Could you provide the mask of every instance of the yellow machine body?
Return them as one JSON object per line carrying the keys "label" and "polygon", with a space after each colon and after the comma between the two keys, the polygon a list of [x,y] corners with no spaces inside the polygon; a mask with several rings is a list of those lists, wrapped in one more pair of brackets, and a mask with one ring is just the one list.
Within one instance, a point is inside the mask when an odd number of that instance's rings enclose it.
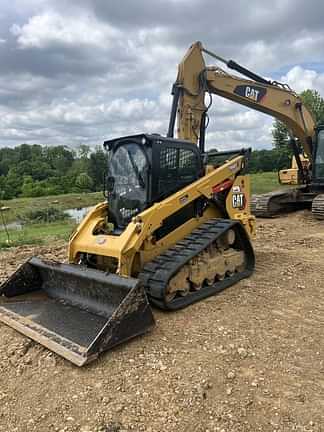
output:
{"label": "yellow machine body", "polygon": [[[291,168],[285,169],[280,170],[278,174],[280,184],[287,185],[296,185],[301,184],[300,173],[295,156],[292,156]],[[308,158],[304,155],[300,155],[299,157],[304,170],[304,171],[308,171],[310,163]]]}
{"label": "yellow machine body", "polygon": [[[251,149],[216,152],[216,159],[209,158],[204,145],[207,109],[203,101],[206,91],[222,94],[224,89],[235,94],[235,86],[246,81],[226,78],[205,66],[200,42],[190,48],[180,65],[167,137],[146,134],[117,138],[103,144],[108,151],[106,191],[108,199],[92,209],[71,235],[68,250],[68,264],[31,258],[0,287],[0,320],[79,366],[94,360],[101,352],[151,329],[155,323],[150,304],[166,310],[177,310],[214,294],[253,274],[255,261],[251,240],[255,235],[255,220],[250,211],[250,181],[245,169]],[[178,118],[177,139],[173,138],[176,117]],[[244,98],[236,95],[238,103],[244,103]]]}
{"label": "yellow machine body", "polygon": [[[164,220],[191,202],[202,196],[210,200],[213,196],[213,188],[226,180],[233,183],[226,199],[226,208],[230,218],[241,222],[250,237],[255,237],[255,218],[250,213],[250,186],[249,175],[237,176],[238,172],[242,170],[242,165],[245,161],[243,157],[239,156],[214,169],[197,181],[149,208],[136,216],[132,220],[120,236],[105,234],[95,234],[99,227],[107,225],[107,209],[109,203],[98,204],[84,219],[70,238],[69,247],[69,263],[79,263],[80,255],[84,253],[98,256],[99,268],[105,270],[115,267],[117,274],[128,277],[137,275],[146,263],[150,261],[183,238],[206,221],[215,218],[222,218],[218,209],[213,206],[208,207],[202,217],[196,217],[187,221],[161,240],[157,242],[154,237],[154,233],[162,224]],[[240,209],[240,202],[236,202],[235,197],[243,203]]]}

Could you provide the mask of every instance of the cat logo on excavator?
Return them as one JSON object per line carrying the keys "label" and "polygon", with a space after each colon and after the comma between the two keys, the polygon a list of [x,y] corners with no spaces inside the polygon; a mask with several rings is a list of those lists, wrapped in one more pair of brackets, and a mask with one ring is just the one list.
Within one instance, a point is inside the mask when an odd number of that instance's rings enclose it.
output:
{"label": "cat logo on excavator", "polygon": [[257,86],[247,85],[239,85],[235,88],[234,92],[235,94],[251,99],[255,102],[260,102],[264,96],[265,96],[267,91],[266,88]]}

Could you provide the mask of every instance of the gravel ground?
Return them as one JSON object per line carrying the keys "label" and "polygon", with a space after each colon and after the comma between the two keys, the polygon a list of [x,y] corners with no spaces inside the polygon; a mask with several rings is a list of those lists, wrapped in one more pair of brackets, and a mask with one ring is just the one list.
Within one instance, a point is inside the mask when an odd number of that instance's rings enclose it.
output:
{"label": "gravel ground", "polygon": [[[121,432],[125,431],[168,432],[239,432],[243,431],[282,432],[324,432],[324,313],[323,281],[324,277],[324,222],[314,222],[307,211],[278,219],[258,221],[258,237],[255,243],[257,265],[255,275],[222,293],[176,313],[164,313],[154,310],[157,326],[152,332],[101,356],[95,363],[80,369],[4,325],[0,325],[0,432],[56,432]],[[0,253],[0,279],[4,280],[28,257],[35,254],[61,260],[65,258],[65,244],[57,243],[50,247],[22,247]]]}

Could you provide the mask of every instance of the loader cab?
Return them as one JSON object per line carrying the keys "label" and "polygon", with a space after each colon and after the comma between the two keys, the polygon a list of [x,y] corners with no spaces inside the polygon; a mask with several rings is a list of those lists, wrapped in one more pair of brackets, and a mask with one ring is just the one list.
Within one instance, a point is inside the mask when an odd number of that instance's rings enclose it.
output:
{"label": "loader cab", "polygon": [[313,171],[312,180],[315,186],[316,185],[324,188],[324,125],[320,125],[315,130],[315,142],[313,160],[314,161],[313,166]]}
{"label": "loader cab", "polygon": [[107,192],[109,217],[116,228],[121,229],[125,228],[132,218],[149,207],[196,180],[202,175],[203,171],[201,156],[197,146],[189,142],[155,135],[142,134],[105,141],[104,146],[108,151],[108,171],[106,185]]}

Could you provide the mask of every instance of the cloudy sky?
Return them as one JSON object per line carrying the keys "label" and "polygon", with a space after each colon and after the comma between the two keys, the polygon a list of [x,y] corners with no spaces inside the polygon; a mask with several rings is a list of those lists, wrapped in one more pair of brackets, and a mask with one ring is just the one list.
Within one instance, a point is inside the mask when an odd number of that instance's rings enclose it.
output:
{"label": "cloudy sky", "polygon": [[[232,58],[262,75],[286,82],[297,91],[313,87],[324,95],[324,3],[320,0],[240,0],[118,0],[0,0],[0,147],[16,145],[25,142],[51,145],[60,144],[75,146],[81,143],[96,146],[105,139],[144,131],[166,133],[170,104],[170,87],[176,76],[177,64],[192,42],[200,39],[206,47],[228,59]],[[271,118],[214,96],[214,103],[210,114],[211,120],[208,130],[208,146],[221,149],[249,146],[256,148],[271,148]]]}

